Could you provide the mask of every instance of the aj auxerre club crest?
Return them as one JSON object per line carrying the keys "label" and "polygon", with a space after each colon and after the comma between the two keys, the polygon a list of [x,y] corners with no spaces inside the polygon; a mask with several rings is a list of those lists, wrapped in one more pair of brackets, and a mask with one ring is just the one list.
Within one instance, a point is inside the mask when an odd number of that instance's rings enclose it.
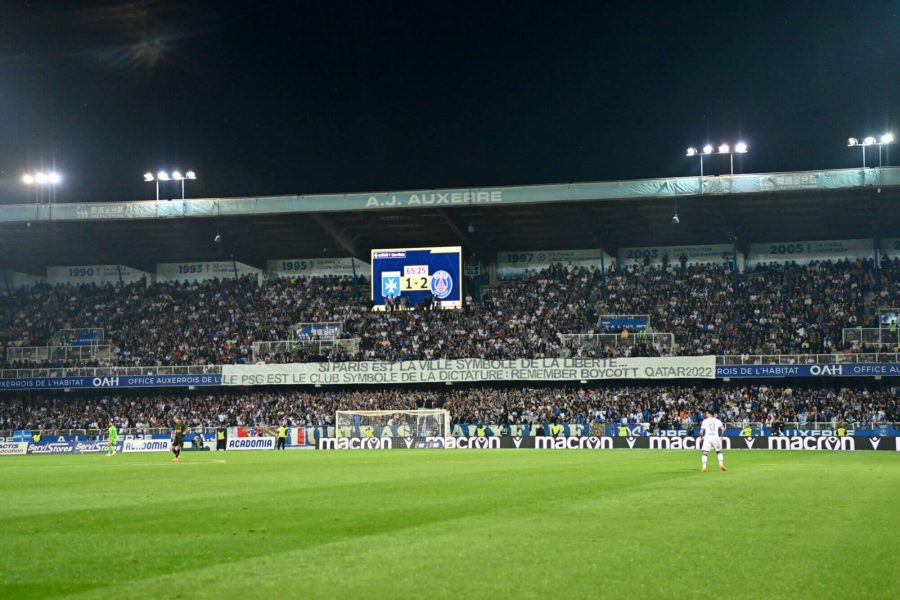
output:
{"label": "aj auxerre club crest", "polygon": [[384,271],[382,274],[381,286],[382,292],[382,296],[386,298],[394,298],[400,295],[401,272],[397,271],[392,272]]}
{"label": "aj auxerre club crest", "polygon": [[449,273],[443,270],[438,270],[432,275],[431,284],[431,290],[436,297],[440,299],[445,299],[451,294],[453,286],[452,279]]}

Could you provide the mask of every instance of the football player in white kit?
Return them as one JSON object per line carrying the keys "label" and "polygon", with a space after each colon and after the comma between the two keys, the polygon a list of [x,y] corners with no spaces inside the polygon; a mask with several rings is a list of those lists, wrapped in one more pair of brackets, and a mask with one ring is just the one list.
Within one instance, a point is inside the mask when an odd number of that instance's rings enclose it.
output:
{"label": "football player in white kit", "polygon": [[711,409],[706,411],[706,417],[701,424],[700,429],[700,437],[702,441],[702,465],[701,472],[707,472],[707,467],[708,453],[712,447],[716,450],[720,471],[728,471],[724,464],[724,459],[722,451],[722,436],[725,432],[725,428],[723,423],[715,417]]}

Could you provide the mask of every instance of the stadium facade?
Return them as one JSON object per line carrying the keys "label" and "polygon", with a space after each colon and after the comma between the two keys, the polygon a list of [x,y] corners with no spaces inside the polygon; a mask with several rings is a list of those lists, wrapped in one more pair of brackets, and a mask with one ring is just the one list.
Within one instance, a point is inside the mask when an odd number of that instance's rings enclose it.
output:
{"label": "stadium facade", "polygon": [[[628,269],[685,269],[693,264],[719,266],[733,274],[737,290],[745,273],[773,264],[802,269],[821,263],[859,263],[874,280],[873,291],[895,283],[882,280],[882,266],[900,257],[900,167],[473,189],[431,190],[333,195],[0,206],[0,287],[8,297],[33,286],[159,284],[169,282],[249,281],[261,286],[276,278],[332,277],[354,282],[356,300],[366,301],[358,286],[370,284],[370,252],[377,248],[462,246],[466,303],[477,304],[485,292],[557,266],[592,270],[600,275],[589,285],[605,286],[606,275]],[[553,356],[524,356],[502,360],[464,355],[434,360],[353,360],[352,368],[342,361],[265,364],[266,360],[243,360],[243,364],[161,365],[121,366],[75,348],[101,348],[103,320],[71,324],[65,357],[51,356],[43,364],[5,369],[0,376],[0,400],[73,390],[105,391],[137,388],[196,389],[394,386],[555,383],[586,386],[707,380],[714,382],[809,381],[895,390],[893,377],[900,377],[894,299],[891,292],[864,299],[874,321],[845,323],[841,348],[831,352],[686,356],[677,351],[684,342],[667,331],[642,330],[640,318],[653,322],[654,313],[598,316],[629,323],[604,334],[615,339],[653,334],[672,338],[660,356],[595,356],[570,352],[594,333],[559,329],[567,348]],[[7,367],[24,357],[21,342],[6,334]],[[323,339],[317,325],[306,324],[308,338]],[[296,344],[300,330],[277,332]]]}

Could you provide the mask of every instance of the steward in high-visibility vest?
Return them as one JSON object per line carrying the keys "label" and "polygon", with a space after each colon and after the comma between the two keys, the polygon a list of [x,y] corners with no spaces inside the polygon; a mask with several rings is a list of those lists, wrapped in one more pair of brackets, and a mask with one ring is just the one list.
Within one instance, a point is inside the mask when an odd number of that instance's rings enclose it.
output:
{"label": "steward in high-visibility vest", "polygon": [[744,437],[752,437],[752,431],[751,427],[747,426],[748,427],[743,428],[741,432],[741,436]]}
{"label": "steward in high-visibility vest", "polygon": [[630,435],[630,432],[628,428],[624,425],[619,425],[618,430],[618,435],[621,437],[626,437]]}
{"label": "steward in high-visibility vest", "polygon": [[553,423],[550,428],[552,438],[553,437],[557,437],[561,435],[563,430],[562,426],[556,423]]}
{"label": "steward in high-visibility vest", "polygon": [[284,426],[280,426],[278,429],[276,444],[276,450],[279,449],[284,450],[286,441],[286,429]]}
{"label": "steward in high-visibility vest", "polygon": [[116,454],[116,446],[118,439],[118,432],[116,427],[114,423],[110,422],[108,430],[108,449],[107,456],[110,456]]}
{"label": "steward in high-visibility vest", "polygon": [[219,428],[216,433],[216,450],[219,451],[219,450],[226,451],[226,432],[225,428]]}

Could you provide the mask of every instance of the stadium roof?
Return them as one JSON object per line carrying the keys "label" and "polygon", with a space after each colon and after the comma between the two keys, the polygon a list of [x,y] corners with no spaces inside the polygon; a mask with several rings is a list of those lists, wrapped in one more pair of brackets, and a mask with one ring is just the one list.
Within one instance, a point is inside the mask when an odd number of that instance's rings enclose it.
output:
{"label": "stadium roof", "polygon": [[[0,206],[0,268],[36,273],[51,265],[123,264],[152,272],[154,263],[233,258],[263,268],[267,259],[356,256],[367,260],[371,248],[460,244],[483,261],[493,260],[498,250],[602,248],[614,256],[618,247],[736,242],[739,247],[755,242],[882,237],[900,237],[900,168],[884,168],[703,177],[697,177],[531,186],[388,192],[366,194],[232,198],[74,204]],[[671,223],[676,211],[681,224]],[[221,244],[213,241],[221,233]]]}

